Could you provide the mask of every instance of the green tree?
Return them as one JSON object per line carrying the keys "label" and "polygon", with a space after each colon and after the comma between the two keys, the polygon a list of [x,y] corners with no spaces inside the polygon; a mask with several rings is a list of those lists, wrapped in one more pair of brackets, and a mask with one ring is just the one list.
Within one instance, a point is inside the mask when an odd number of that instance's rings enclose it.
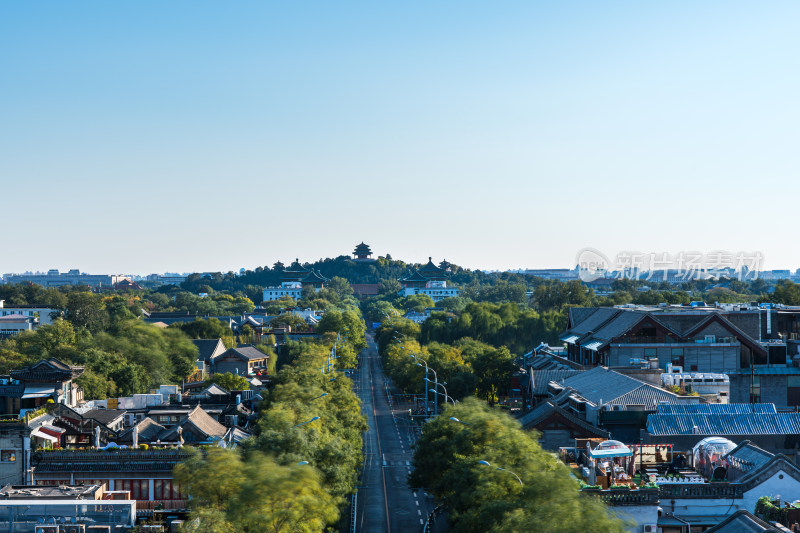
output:
{"label": "green tree", "polygon": [[243,376],[231,373],[215,373],[209,381],[229,391],[238,390],[249,390],[250,386],[249,381]]}
{"label": "green tree", "polygon": [[67,304],[66,319],[70,322],[77,328],[85,328],[94,333],[100,332],[105,330],[109,324],[110,318],[99,296],[89,292],[80,291],[74,290],[67,295]]}
{"label": "green tree", "polygon": [[[467,399],[455,406],[448,406],[444,414],[426,424],[414,451],[414,469],[410,477],[411,485],[426,487],[449,508],[452,530],[456,532],[481,531],[531,531],[568,532],[590,531],[603,533],[622,532],[625,528],[622,522],[610,516],[606,508],[598,500],[581,495],[578,484],[570,475],[569,469],[554,456],[538,446],[536,433],[525,433],[514,419],[476,399]],[[506,470],[504,471],[480,463],[481,460]],[[462,422],[452,421],[450,416]]]}
{"label": "green tree", "polygon": [[193,322],[176,323],[171,326],[179,328],[192,339],[214,339],[228,337],[232,337],[233,333],[228,324],[224,324],[217,318],[212,317],[207,319],[196,318]]}

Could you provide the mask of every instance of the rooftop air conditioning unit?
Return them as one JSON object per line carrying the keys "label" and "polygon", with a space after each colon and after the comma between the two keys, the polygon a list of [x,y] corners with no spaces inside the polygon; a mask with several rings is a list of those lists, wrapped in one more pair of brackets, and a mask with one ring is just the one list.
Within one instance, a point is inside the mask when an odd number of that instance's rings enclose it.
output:
{"label": "rooftop air conditioning unit", "polygon": [[59,533],[85,533],[85,524],[65,524],[60,526]]}
{"label": "rooftop air conditioning unit", "polygon": [[646,524],[648,525],[643,525],[643,533],[657,533],[658,529],[656,524]]}
{"label": "rooftop air conditioning unit", "polygon": [[35,533],[59,533],[58,530],[59,529],[58,525],[35,525]]}

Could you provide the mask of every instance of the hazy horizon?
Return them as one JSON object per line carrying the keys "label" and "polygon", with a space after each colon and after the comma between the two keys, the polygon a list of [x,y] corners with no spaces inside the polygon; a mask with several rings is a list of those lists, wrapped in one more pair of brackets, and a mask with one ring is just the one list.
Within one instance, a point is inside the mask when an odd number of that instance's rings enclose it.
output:
{"label": "hazy horizon", "polygon": [[677,253],[684,250],[762,252],[764,269],[800,268],[800,252],[787,239],[800,189],[798,170],[800,71],[795,53],[800,43],[800,4],[794,2],[608,3],[457,2],[385,4],[363,3],[147,2],[7,3],[0,5],[0,68],[0,179],[5,230],[0,248],[0,273],[75,268],[94,273],[224,271],[349,254],[362,239],[378,254],[418,262],[447,260],[466,267],[491,270],[574,267],[577,251],[590,246],[612,256],[621,250]]}

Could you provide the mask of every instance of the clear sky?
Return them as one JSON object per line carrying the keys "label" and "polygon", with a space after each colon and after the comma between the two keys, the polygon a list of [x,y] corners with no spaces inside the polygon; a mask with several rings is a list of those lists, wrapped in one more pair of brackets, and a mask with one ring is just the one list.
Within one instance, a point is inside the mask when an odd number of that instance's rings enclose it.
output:
{"label": "clear sky", "polygon": [[659,252],[727,250],[762,251],[768,268],[800,268],[796,233],[800,202],[800,2],[579,2],[363,1],[226,2],[193,0],[118,2],[0,2],[0,203],[2,210],[0,272],[78,268],[93,273],[227,270],[346,254],[362,239],[378,254],[419,261],[445,259],[461,265],[485,269],[571,267],[578,250],[589,245],[611,255],[622,249]]}

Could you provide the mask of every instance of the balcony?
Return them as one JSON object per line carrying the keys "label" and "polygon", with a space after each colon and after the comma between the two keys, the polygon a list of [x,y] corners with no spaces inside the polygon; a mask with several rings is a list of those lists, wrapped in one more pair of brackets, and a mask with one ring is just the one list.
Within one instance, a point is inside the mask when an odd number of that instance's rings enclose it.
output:
{"label": "balcony", "polygon": [[137,515],[142,516],[150,516],[156,511],[184,511],[188,510],[188,500],[152,500],[148,501],[136,501],[136,507]]}

